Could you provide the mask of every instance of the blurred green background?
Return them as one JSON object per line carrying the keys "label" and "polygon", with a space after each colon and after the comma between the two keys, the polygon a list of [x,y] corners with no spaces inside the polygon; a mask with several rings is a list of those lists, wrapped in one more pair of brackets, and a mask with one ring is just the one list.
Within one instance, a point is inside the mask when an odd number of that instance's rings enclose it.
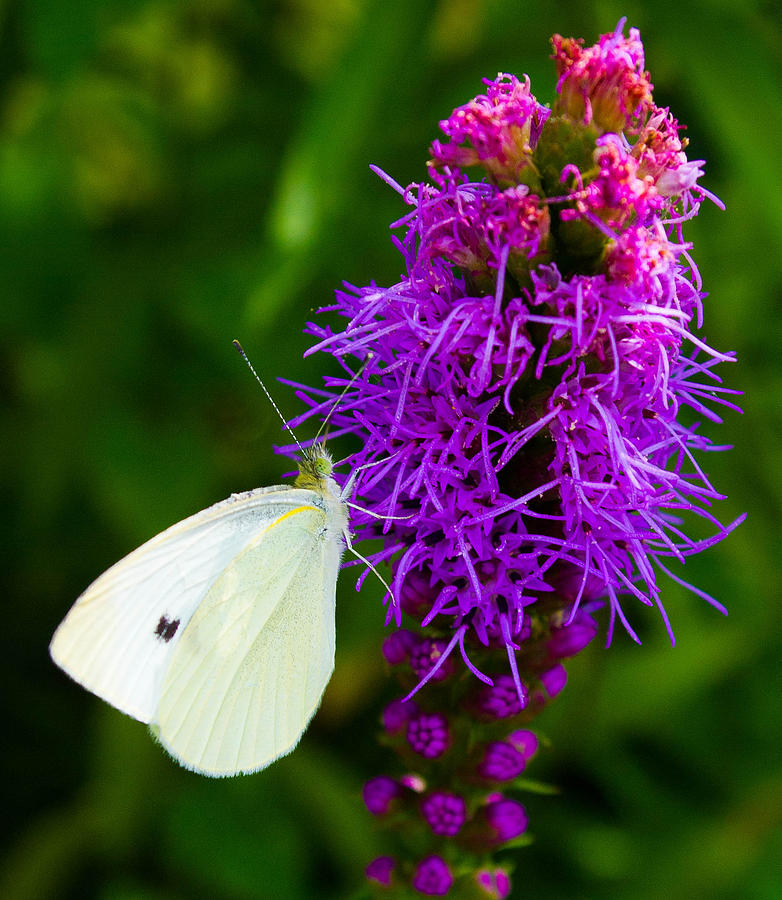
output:
{"label": "blurred green background", "polygon": [[741,362],[723,373],[746,393],[744,417],[733,414],[712,435],[737,449],[707,458],[707,470],[730,497],[719,512],[726,521],[747,509],[751,518],[727,542],[687,564],[687,576],[730,606],[727,620],[671,583],[663,595],[679,639],[672,650],[652,612],[633,610],[646,641],[640,649],[620,637],[608,651],[596,645],[571,665],[569,688],[538,722],[553,741],[531,773],[562,786],[561,796],[528,799],[536,844],[517,853],[516,898],[777,898],[782,895],[782,717],[780,709],[780,485],[782,196],[778,188],[782,109],[782,25],[771,2],[616,3],[501,0],[296,0],[254,3],[243,0],[8,0],[0,4],[0,283],[2,287],[2,476],[5,621],[0,632],[4,716],[0,896],[12,898],[343,898],[360,886],[364,863],[384,847],[360,801],[361,781],[393,764],[373,742],[377,710],[390,693],[379,655],[383,619],[373,578],[356,595],[352,570],[340,579],[337,670],[316,720],[293,755],[256,776],[214,782],[177,769],[140,726],[76,687],[47,658],[49,636],[76,596],[102,570],[158,530],[234,491],[275,482],[289,465],[271,453],[280,425],[229,342],[238,336],[288,416],[303,408],[279,375],[317,382],[328,359],[303,359],[303,324],[342,281],[393,283],[401,270],[386,227],[404,208],[367,167],[376,162],[402,183],[424,178],[427,148],[441,119],[479,90],[481,76],[529,72],[536,95],[547,102],[555,85],[547,38],[555,31],[593,41],[624,15],[642,30],[657,101],[689,126],[690,157],[708,159],[705,184],[728,204],[724,214],[707,204],[688,232],[708,290],[706,337],[715,347],[738,350]]}

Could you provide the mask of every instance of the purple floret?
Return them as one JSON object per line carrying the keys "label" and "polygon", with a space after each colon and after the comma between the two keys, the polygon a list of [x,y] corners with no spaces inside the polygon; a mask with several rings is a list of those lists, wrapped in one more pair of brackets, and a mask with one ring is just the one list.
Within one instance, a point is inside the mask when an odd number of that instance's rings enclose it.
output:
{"label": "purple floret", "polygon": [[452,836],[457,835],[466,819],[466,807],[464,799],[460,796],[449,792],[438,791],[430,794],[421,801],[421,814],[435,835]]}
{"label": "purple floret", "polygon": [[416,891],[427,896],[443,896],[448,893],[453,882],[453,877],[447,864],[440,856],[432,855],[420,861],[417,866],[413,877],[412,884]]}
{"label": "purple floret", "polygon": [[428,714],[422,713],[412,717],[408,722],[407,731],[407,740],[411,748],[420,755],[428,759],[434,759],[440,757],[447,749],[449,742],[449,736],[447,719],[442,714],[436,713]]}

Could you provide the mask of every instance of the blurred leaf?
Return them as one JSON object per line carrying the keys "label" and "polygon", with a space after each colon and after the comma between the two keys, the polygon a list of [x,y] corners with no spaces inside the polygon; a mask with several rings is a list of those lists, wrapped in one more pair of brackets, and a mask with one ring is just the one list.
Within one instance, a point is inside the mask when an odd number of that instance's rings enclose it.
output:
{"label": "blurred leaf", "polygon": [[363,21],[355,30],[353,39],[323,86],[313,97],[301,121],[303,127],[288,148],[268,217],[268,245],[266,250],[276,262],[271,276],[260,285],[248,302],[247,324],[252,330],[273,324],[283,305],[289,303],[297,285],[304,285],[316,255],[313,247],[331,225],[334,205],[344,201],[344,193],[359,171],[367,169],[357,158],[361,131],[381,113],[377,106],[384,84],[390,81],[421,48],[422,25],[431,14],[433,3],[405,0],[392,4],[374,0],[363,9]]}
{"label": "blurred leaf", "polygon": [[[782,711],[779,688],[782,381],[779,252],[782,241],[782,195],[774,189],[780,132],[780,24],[770,4],[705,0],[687,4],[493,0],[286,2],[133,0],[5,4],[0,106],[1,441],[6,617],[0,643],[5,708],[2,897],[345,897],[362,890],[363,866],[384,847],[360,801],[361,783],[392,764],[375,739],[380,708],[391,695],[378,649],[383,633],[382,591],[368,579],[356,594],[354,568],[340,576],[337,671],[316,719],[294,754],[253,777],[212,781],[180,770],[136,723],[114,712],[54,671],[45,651],[53,628],[85,585],[137,541],[234,490],[278,482],[290,464],[272,453],[281,426],[229,343],[239,336],[269,385],[278,376],[314,383],[324,374],[301,329],[342,281],[391,283],[403,266],[387,231],[405,204],[367,170],[377,162],[402,183],[421,178],[438,121],[499,71],[529,72],[537,96],[548,100],[555,81],[547,40],[553,31],[593,39],[624,15],[641,28],[656,92],[686,126],[694,156],[706,158],[707,185],[727,203],[726,214],[707,203],[687,233],[707,291],[705,335],[716,346],[737,348],[741,360],[724,377],[745,391],[743,417],[730,413],[710,434],[736,448],[705,460],[732,517],[748,509],[751,517],[729,540],[686,565],[686,577],[728,605],[728,619],[673,584],[663,589],[678,645],[668,646],[655,611],[632,610],[644,644],[595,645],[568,664],[569,684],[539,721],[545,739],[525,775],[558,788],[556,795],[524,794],[537,842],[507,855],[521,873],[514,896],[636,898],[669,896],[766,900],[779,894]],[[289,388],[273,391],[286,416],[303,409]]]}
{"label": "blurred leaf", "polygon": [[98,0],[71,0],[67,5],[54,0],[36,0],[35,4],[29,4],[25,10],[26,44],[34,61],[49,77],[60,78],[72,72],[95,47],[99,38],[101,22],[99,12],[105,5]]}

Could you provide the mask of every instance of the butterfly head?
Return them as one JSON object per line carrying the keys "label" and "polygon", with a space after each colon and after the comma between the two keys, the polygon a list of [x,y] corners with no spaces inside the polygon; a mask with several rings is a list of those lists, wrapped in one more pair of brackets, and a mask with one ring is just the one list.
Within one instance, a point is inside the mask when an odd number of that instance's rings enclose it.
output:
{"label": "butterfly head", "polygon": [[318,490],[323,490],[326,484],[326,480],[333,474],[333,463],[330,455],[321,442],[317,442],[310,446],[303,448],[298,477],[295,482],[297,487]]}

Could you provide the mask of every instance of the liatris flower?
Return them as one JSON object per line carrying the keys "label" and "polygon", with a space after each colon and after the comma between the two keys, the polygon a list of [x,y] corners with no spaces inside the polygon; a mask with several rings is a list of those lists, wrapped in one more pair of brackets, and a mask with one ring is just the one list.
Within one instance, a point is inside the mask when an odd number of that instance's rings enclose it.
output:
{"label": "liatris flower", "polygon": [[458,834],[466,818],[466,807],[464,799],[456,794],[440,791],[429,794],[421,804],[421,811],[422,815],[434,834],[453,836]]}
{"label": "liatris flower", "polygon": [[387,814],[394,800],[403,794],[403,789],[395,780],[387,776],[379,776],[364,784],[363,797],[368,810],[374,815],[379,816]]}
{"label": "liatris flower", "polygon": [[395,863],[393,858],[388,856],[383,856],[375,859],[368,864],[366,868],[365,873],[368,879],[386,887],[390,886],[392,882],[393,872]]}
{"label": "liatris flower", "polygon": [[[668,568],[722,539],[740,520],[724,527],[711,512],[720,497],[695,455],[715,449],[693,417],[721,421],[714,405],[735,408],[714,367],[734,356],[708,347],[691,329],[701,326],[705,293],[682,228],[711,194],[699,184],[702,161],[688,161],[679,126],[668,110],[656,107],[637,29],[624,36],[623,23],[592,46],[554,36],[558,97],[550,110],[531,95],[529,80],[502,74],[440,125],[446,139],[432,143],[428,181],[402,188],[380,173],[410,207],[396,240],[407,274],[394,286],[345,287],[329,309],[349,319],[343,331],[311,323],[315,351],[331,353],[349,373],[320,392],[298,385],[313,414],[324,415],[344,387],[331,421],[337,433],[357,434],[362,446],[351,458],[360,503],[351,520],[357,534],[384,542],[371,561],[392,566],[386,621],[399,627],[384,642],[383,654],[406,693],[383,712],[384,743],[395,749],[409,774],[369,781],[364,792],[370,811],[402,826],[403,848],[393,863],[394,883],[428,896],[461,890],[505,897],[510,876],[491,859],[496,848],[528,842],[528,814],[514,794],[537,786],[524,776],[539,739],[526,726],[567,683],[563,660],[580,652],[597,633],[596,612],[607,606],[609,643],[617,622],[637,641],[629,605],[656,606],[673,641],[657,578],[661,571],[723,611],[724,607]],[[384,858],[370,865],[373,883],[387,886],[393,865]],[[692,539],[687,529],[698,518],[713,529],[710,538]],[[349,357],[362,363],[353,375]]]}
{"label": "liatris flower", "polygon": [[453,882],[453,877],[446,862],[441,857],[433,855],[422,860],[417,866],[412,881],[413,888],[421,894],[432,896],[442,896],[448,893]]}
{"label": "liatris flower", "polygon": [[504,900],[508,895],[510,891],[510,880],[506,871],[500,868],[486,868],[477,872],[475,876],[475,881],[480,889],[479,896],[492,900]]}

